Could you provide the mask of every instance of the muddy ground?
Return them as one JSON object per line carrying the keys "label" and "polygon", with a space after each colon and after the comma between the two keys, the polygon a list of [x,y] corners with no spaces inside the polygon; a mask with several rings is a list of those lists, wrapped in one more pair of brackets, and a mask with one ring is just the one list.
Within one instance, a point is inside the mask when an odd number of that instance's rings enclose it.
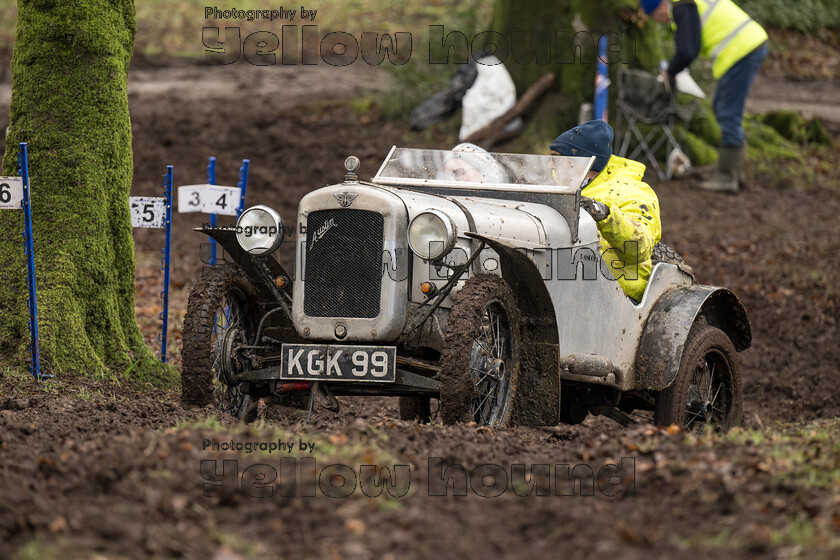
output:
{"label": "muddy ground", "polygon": [[[255,427],[243,428],[207,409],[183,410],[175,393],[69,378],[38,384],[20,376],[0,380],[0,557],[42,558],[99,557],[470,558],[613,555],[631,558],[676,556],[832,557],[840,551],[840,487],[837,482],[840,428],[840,326],[838,322],[840,260],[838,174],[824,174],[815,186],[780,180],[766,170],[752,174],[752,187],[735,197],[695,192],[690,180],[655,186],[661,201],[664,239],[693,266],[700,282],[730,287],[742,298],[753,324],[753,347],[742,354],[746,426],[760,431],[707,442],[643,425],[626,429],[592,416],[582,426],[491,430],[466,426],[418,426],[397,420],[396,400],[343,398],[339,416],[316,409],[307,424],[305,411],[269,407]],[[176,185],[204,182],[207,156],[218,156],[218,183],[233,185],[241,158],[251,159],[248,202],[272,205],[291,223],[301,195],[343,177],[343,159],[351,153],[362,159],[362,176],[372,176],[393,142],[440,148],[454,141],[450,128],[422,137],[410,137],[402,123],[386,121],[365,106],[346,102],[352,95],[387,96],[387,76],[364,67],[296,69],[240,66],[213,68],[186,62],[146,63],[132,70],[129,97],[133,122],[136,195],[158,194],[165,164],[175,164]],[[595,472],[608,463],[627,467],[588,496],[520,496],[528,484],[514,484],[500,497],[439,497],[428,496],[428,460],[436,456],[470,469],[485,464],[499,464],[512,479],[511,464],[588,464]],[[316,457],[318,471],[332,461],[347,464],[357,472],[361,464],[411,465],[411,490],[402,498],[367,498],[360,488],[345,500],[325,497],[323,484],[312,499],[301,495],[314,485],[308,465],[294,484],[279,452],[262,455],[203,449],[205,441],[269,442],[278,440],[316,443],[312,455],[295,449],[289,457]],[[225,490],[205,496],[200,461],[238,459],[240,471],[259,462],[278,468],[285,489],[297,488],[297,497],[258,498]],[[180,362],[180,327],[189,288],[201,270],[201,236],[189,230],[203,221],[199,215],[175,216],[171,359]],[[137,231],[138,315],[151,345],[155,339],[160,231]],[[754,102],[776,103],[780,84],[836,112],[835,84],[779,82],[776,78],[772,96]],[[0,123],[7,119],[8,84],[0,87]],[[800,447],[785,447],[791,433]]]}

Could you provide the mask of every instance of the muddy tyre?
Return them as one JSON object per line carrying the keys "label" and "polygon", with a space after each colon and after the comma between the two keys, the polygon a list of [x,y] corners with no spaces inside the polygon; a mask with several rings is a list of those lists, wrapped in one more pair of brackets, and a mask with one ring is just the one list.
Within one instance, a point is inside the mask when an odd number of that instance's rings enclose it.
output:
{"label": "muddy tyre", "polygon": [[675,250],[666,244],[660,242],[655,245],[652,252],[651,260],[653,264],[660,262],[670,263],[677,265],[688,265]]}
{"label": "muddy tyre", "polygon": [[251,343],[256,329],[255,288],[245,277],[237,264],[229,263],[204,269],[200,279],[191,291],[184,320],[181,384],[183,402],[188,405],[203,406],[211,402],[220,410],[243,420],[254,413],[256,403],[242,391],[234,373],[248,367],[241,363],[231,364],[237,360],[231,353],[225,351],[226,343]]}
{"label": "muddy tyre", "polygon": [[520,316],[514,295],[507,283],[499,277],[491,275],[480,275],[467,281],[458,294],[448,321],[446,339],[441,359],[441,383],[440,404],[443,423],[474,422],[481,426],[500,427],[510,425],[520,371]]}
{"label": "muddy tyre", "polygon": [[656,401],[653,422],[658,425],[677,424],[687,431],[697,434],[711,430],[723,432],[740,423],[742,414],[742,386],[740,368],[735,347],[727,335],[719,329],[701,322],[691,328],[677,375],[671,386],[662,391]]}
{"label": "muddy tyre", "polygon": [[399,397],[399,412],[401,420],[412,421],[416,421],[422,424],[429,423],[431,418],[431,399],[428,397]]}

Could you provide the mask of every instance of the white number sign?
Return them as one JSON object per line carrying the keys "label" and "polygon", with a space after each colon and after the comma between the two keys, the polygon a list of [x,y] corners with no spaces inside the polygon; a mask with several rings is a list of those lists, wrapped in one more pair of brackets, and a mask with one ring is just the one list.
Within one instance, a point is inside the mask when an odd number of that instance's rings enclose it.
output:
{"label": "white number sign", "polygon": [[162,197],[130,197],[130,205],[132,224],[133,227],[149,228],[165,228],[166,204],[166,199]]}
{"label": "white number sign", "polygon": [[21,209],[21,204],[23,197],[23,185],[21,177],[0,177],[0,208],[5,209]]}
{"label": "white number sign", "polygon": [[240,188],[205,184],[200,185],[186,185],[178,188],[178,213],[185,213],[198,212],[210,214],[236,216],[240,198]]}

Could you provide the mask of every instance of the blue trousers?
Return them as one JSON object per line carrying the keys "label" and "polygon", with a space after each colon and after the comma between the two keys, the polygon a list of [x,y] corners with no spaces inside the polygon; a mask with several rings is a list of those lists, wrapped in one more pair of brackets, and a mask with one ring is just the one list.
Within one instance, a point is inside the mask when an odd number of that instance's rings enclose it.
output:
{"label": "blue trousers", "polygon": [[745,102],[749,89],[756,74],[768,53],[768,48],[766,43],[740,60],[725,73],[718,82],[713,104],[713,109],[722,133],[721,145],[726,146],[741,146],[744,142],[744,136],[742,124]]}

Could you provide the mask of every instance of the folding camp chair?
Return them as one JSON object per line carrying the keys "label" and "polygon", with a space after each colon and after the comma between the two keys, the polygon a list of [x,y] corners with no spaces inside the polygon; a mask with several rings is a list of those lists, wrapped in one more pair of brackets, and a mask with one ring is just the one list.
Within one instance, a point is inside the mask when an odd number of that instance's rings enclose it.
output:
{"label": "folding camp chair", "polygon": [[[642,153],[651,167],[655,170],[660,180],[666,182],[670,180],[674,170],[669,167],[664,171],[655,154],[668,142],[666,156],[674,150],[682,151],[674,133],[674,129],[678,122],[686,122],[690,119],[695,107],[694,103],[687,107],[677,107],[675,92],[669,92],[664,82],[660,80],[657,75],[638,70],[622,70],[618,77],[618,98],[617,102],[618,114],[616,125],[617,134],[621,139],[617,155],[636,160]],[[649,124],[650,128],[644,135],[638,126]],[[633,139],[638,142],[628,155],[628,150]]]}

